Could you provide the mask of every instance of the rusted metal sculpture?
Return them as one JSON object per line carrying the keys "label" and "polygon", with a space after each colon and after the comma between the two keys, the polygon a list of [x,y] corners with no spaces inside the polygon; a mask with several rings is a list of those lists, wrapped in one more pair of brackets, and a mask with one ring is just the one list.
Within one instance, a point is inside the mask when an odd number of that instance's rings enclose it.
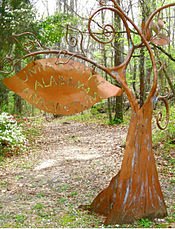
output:
{"label": "rusted metal sculpture", "polygon": [[[72,114],[86,109],[102,99],[121,94],[123,90],[110,84],[104,80],[92,69],[81,63],[71,60],[76,57],[104,71],[114,79],[120,83],[128,98],[131,105],[132,114],[126,141],[126,148],[120,172],[112,179],[108,187],[97,196],[89,207],[89,210],[105,215],[106,217],[105,225],[116,224],[130,223],[138,219],[145,218],[152,219],[158,217],[165,217],[167,213],[166,207],[159,182],[155,161],[152,149],[152,132],[151,123],[153,110],[156,102],[160,100],[164,102],[167,109],[167,124],[169,115],[168,106],[164,97],[158,96],[157,83],[157,70],[155,60],[150,45],[151,42],[159,45],[164,45],[168,43],[168,37],[157,32],[153,37],[151,34],[151,24],[154,16],[162,10],[175,5],[174,3],[164,6],[154,12],[150,17],[147,22],[142,24],[142,31],[138,28],[130,18],[124,13],[115,0],[110,0],[115,6],[103,6],[94,13],[89,19],[88,27],[90,35],[97,41],[106,44],[113,41],[115,34],[115,30],[111,25],[107,24],[103,29],[103,34],[110,40],[102,41],[96,37],[91,30],[91,23],[95,15],[102,10],[109,10],[116,13],[122,20],[126,30],[128,40],[129,48],[128,54],[124,62],[118,66],[112,68],[108,68],[96,63],[85,56],[82,46],[83,35],[81,42],[81,53],[77,54],[62,50],[50,50],[42,46],[38,40],[28,42],[24,48],[28,53],[20,59],[15,62],[10,58],[4,58],[1,62],[9,62],[12,66],[12,70],[2,72],[7,74],[12,72],[16,64],[25,58],[42,54],[58,54],[57,58],[45,60],[35,60],[20,72],[16,75],[10,78],[4,79],[6,86],[13,90],[32,104],[41,109],[58,114]],[[153,68],[154,79],[152,87],[146,100],[141,109],[137,100],[127,84],[125,71],[135,49],[143,47],[144,46],[148,49]],[[133,43],[128,24],[129,22],[141,37],[141,42],[138,46]],[[44,50],[32,51],[36,44]],[[165,129],[160,124],[161,114],[157,120],[159,128]],[[62,59],[59,55],[68,55],[69,59]],[[14,35],[15,39],[26,34]],[[77,45],[75,38],[71,38],[74,42],[73,46]],[[162,26],[162,21],[158,18],[160,27]],[[32,48],[30,49],[26,48],[29,43]],[[109,38],[109,34],[113,36]]]}

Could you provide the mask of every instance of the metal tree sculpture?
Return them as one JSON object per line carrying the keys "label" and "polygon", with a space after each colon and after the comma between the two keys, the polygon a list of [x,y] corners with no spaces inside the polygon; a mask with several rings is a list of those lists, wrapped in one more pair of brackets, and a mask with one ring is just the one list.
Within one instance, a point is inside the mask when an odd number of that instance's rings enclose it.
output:
{"label": "metal tree sculpture", "polygon": [[[156,36],[152,37],[150,25],[154,16],[162,10],[168,7],[175,6],[175,3],[164,6],[154,12],[150,17],[147,22],[142,24],[142,33],[139,29],[129,17],[124,13],[115,0],[110,0],[116,7],[108,6],[103,6],[94,13],[89,19],[88,27],[90,35],[97,41],[104,44],[112,42],[115,36],[115,30],[112,25],[107,24],[103,29],[103,34],[107,37],[112,33],[111,39],[107,41],[101,41],[95,36],[91,30],[91,23],[95,15],[102,10],[109,10],[116,13],[122,20],[126,30],[129,46],[128,54],[124,62],[118,66],[112,68],[108,68],[94,62],[86,57],[82,48],[83,35],[80,44],[81,54],[73,53],[63,50],[50,50],[42,46],[35,36],[35,41],[28,42],[22,47],[17,39],[21,36],[32,35],[31,33],[26,33],[18,35],[13,35],[18,44],[29,53],[19,59],[15,62],[10,58],[4,58],[0,64],[10,62],[13,70],[2,72],[7,74],[13,71],[17,63],[28,57],[37,56],[43,54],[58,54],[57,58],[39,60],[35,60],[20,72],[13,77],[4,79],[6,86],[17,93],[32,104],[40,109],[53,113],[66,115],[76,113],[86,109],[102,99],[121,94],[122,90],[106,81],[101,77],[94,70],[79,62],[72,60],[75,57],[85,61],[104,71],[114,79],[120,83],[128,98],[131,105],[131,119],[128,133],[126,141],[126,148],[120,172],[112,179],[108,187],[101,192],[97,196],[89,207],[90,210],[105,215],[106,217],[105,225],[112,224],[116,224],[130,223],[137,219],[144,218],[152,219],[158,217],[165,217],[167,213],[166,207],[159,182],[155,161],[152,149],[152,132],[151,123],[154,106],[157,100],[161,100],[165,103],[167,110],[167,124],[169,114],[167,102],[164,97],[158,96],[157,83],[157,69],[153,54],[150,46],[150,42],[160,45],[168,44],[168,37],[157,32]],[[154,79],[152,87],[146,100],[143,106],[140,109],[137,99],[127,85],[125,72],[128,64],[135,50],[145,46],[148,50],[153,68]],[[132,40],[128,23],[130,23],[141,37],[141,44],[135,46]],[[79,43],[73,36],[71,46],[75,46]],[[42,50],[33,52],[33,49],[36,45]],[[69,59],[61,59],[60,55],[68,55]],[[159,18],[159,27],[162,28],[162,22]],[[157,118],[158,126],[163,129],[160,125]],[[26,48],[28,44],[31,48]],[[66,36],[67,41],[69,36]]]}

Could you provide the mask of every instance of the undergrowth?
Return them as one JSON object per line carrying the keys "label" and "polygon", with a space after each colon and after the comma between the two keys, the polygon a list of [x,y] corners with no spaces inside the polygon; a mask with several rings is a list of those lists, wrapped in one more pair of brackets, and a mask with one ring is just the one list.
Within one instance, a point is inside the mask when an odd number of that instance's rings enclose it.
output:
{"label": "undergrowth", "polygon": [[36,135],[37,137],[39,133],[39,132],[36,126],[37,125],[33,126],[33,122],[26,118],[19,116],[15,115],[11,115],[4,112],[0,114],[0,162],[3,162],[6,157],[10,157],[14,155],[17,155],[21,153],[25,153],[35,142]]}

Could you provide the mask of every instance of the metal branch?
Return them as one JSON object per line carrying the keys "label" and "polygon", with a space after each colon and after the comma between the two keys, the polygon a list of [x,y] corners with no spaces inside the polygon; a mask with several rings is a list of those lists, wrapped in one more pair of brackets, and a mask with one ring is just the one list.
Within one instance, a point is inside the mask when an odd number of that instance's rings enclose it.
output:
{"label": "metal branch", "polygon": [[67,25],[66,35],[66,39],[67,43],[69,46],[74,48],[78,46],[78,42],[79,42],[78,38],[77,38],[74,36],[71,35],[68,39],[68,33],[70,29],[73,30],[77,31],[80,35],[81,36],[80,45],[80,49],[83,55],[85,56],[85,53],[83,47],[83,38],[84,40],[83,34],[80,30],[76,28],[69,25]]}
{"label": "metal branch", "polygon": [[[122,20],[125,26],[127,34],[128,42],[129,42],[131,37],[129,28],[124,16],[123,15],[118,9],[111,7],[101,7],[101,8],[94,12],[89,19],[88,26],[89,33],[93,39],[100,43],[105,44],[111,43],[113,40],[115,36],[116,31],[115,30],[113,26],[109,24],[104,25],[102,32],[102,33],[105,37],[109,38],[109,33],[111,36],[111,38],[109,40],[105,41],[100,40],[100,39],[95,36],[94,35],[94,34],[91,29],[91,24],[93,19],[97,13],[103,10],[109,10],[113,12],[117,13]],[[108,29],[109,27],[110,29],[110,30]]]}
{"label": "metal branch", "polygon": [[[34,51],[35,45],[37,45],[41,48],[46,49],[50,49],[46,47],[47,46],[42,45],[38,38],[32,33],[30,32],[25,32],[20,34],[15,35],[17,34],[12,34],[12,37],[17,43],[21,48],[23,50],[29,53],[32,51]],[[27,40],[23,45],[23,47],[20,43],[17,38],[18,37],[23,37],[27,35],[28,37],[28,35],[32,36],[35,40],[36,41],[31,40]],[[28,48],[29,47],[31,48]]]}

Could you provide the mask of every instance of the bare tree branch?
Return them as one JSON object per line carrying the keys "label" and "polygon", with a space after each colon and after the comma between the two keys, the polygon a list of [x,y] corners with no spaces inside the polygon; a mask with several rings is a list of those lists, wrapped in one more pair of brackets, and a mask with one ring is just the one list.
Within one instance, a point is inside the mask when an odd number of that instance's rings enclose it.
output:
{"label": "bare tree branch", "polygon": [[175,62],[175,58],[170,54],[167,52],[161,47],[154,44],[151,44],[158,49],[166,55],[173,61]]}

